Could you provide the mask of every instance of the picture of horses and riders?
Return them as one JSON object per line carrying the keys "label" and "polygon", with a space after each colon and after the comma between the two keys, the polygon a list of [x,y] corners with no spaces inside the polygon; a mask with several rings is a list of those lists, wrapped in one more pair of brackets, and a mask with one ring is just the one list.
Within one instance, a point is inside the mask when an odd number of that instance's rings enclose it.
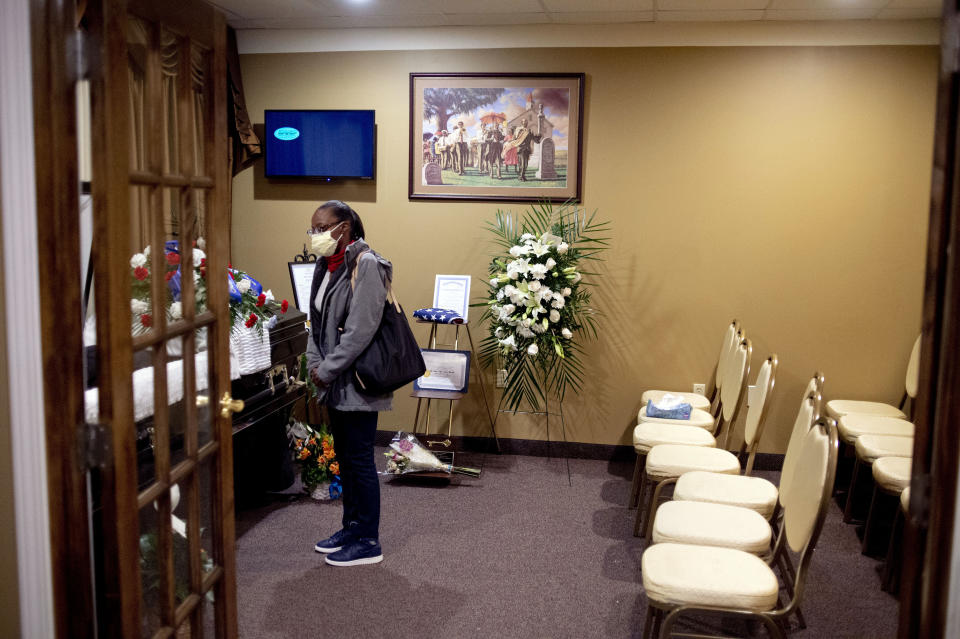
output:
{"label": "picture of horses and riders", "polygon": [[410,199],[497,200],[507,202],[580,202],[584,73],[410,73]]}
{"label": "picture of horses and riders", "polygon": [[566,76],[575,82],[525,82],[520,78],[513,87],[500,79],[500,85],[463,78],[461,86],[424,86],[418,90],[415,101],[420,130],[411,141],[412,153],[419,153],[420,158],[411,158],[420,170],[411,173],[412,192],[422,187],[429,194],[441,187],[455,196],[475,194],[492,195],[490,186],[509,194],[539,197],[570,197],[561,193],[577,186],[576,163],[571,176],[571,149],[578,151],[580,98],[576,76]]}

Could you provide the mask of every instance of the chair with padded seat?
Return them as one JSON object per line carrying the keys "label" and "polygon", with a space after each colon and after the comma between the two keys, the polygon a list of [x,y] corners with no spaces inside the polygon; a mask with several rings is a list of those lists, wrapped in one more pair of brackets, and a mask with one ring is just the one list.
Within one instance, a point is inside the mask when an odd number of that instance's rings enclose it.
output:
{"label": "chair with padded seat", "polygon": [[[763,478],[744,475],[713,474],[702,471],[692,471],[681,476],[674,486],[673,500],[716,503],[749,508],[756,511],[768,520],[772,520],[779,507],[780,490],[773,483]],[[815,373],[805,389],[791,433],[784,459],[780,482],[782,488],[789,480],[789,475],[799,452],[800,443],[812,425],[819,417],[819,404],[823,382],[823,374]]]}
{"label": "chair with padded seat", "polygon": [[910,494],[910,486],[901,491],[899,507],[896,512],[893,528],[891,533],[888,547],[881,574],[881,589],[894,595],[898,595],[903,560],[901,546],[902,546],[903,530],[909,510]]}
{"label": "chair with padded seat", "polygon": [[638,425],[649,423],[662,424],[672,426],[679,425],[700,427],[712,431],[716,429],[721,411],[723,399],[723,382],[728,373],[729,363],[738,346],[745,337],[743,330],[738,326],[731,340],[730,325],[726,334],[726,342],[718,360],[716,379],[717,388],[716,399],[710,410],[692,407],[690,417],[683,420],[647,416],[647,405],[645,401],[638,412]]}
{"label": "chair with padded seat", "polygon": [[708,410],[713,406],[718,395],[718,391],[722,383],[722,375],[723,369],[722,364],[725,354],[735,342],[736,336],[740,329],[738,320],[734,319],[725,330],[720,352],[714,372],[712,387],[709,393],[702,394],[682,391],[648,390],[643,393],[641,397],[642,406],[646,406],[649,400],[655,404],[658,403],[664,395],[669,394],[682,397],[684,402],[691,404],[692,408]]}
{"label": "chair with padded seat", "polygon": [[[652,534],[652,523],[663,487],[675,481],[681,474],[694,470],[702,470],[727,474],[741,474],[740,460],[731,452],[717,448],[675,444],[659,444],[651,448],[647,456],[638,493],[641,497],[634,525],[634,535],[639,537],[641,522],[646,519],[647,540]],[[749,339],[743,339],[730,359],[721,390],[721,427],[727,432],[733,427],[744,399],[752,354],[752,346]],[[764,362],[758,377],[762,379],[762,396],[754,413],[760,425],[759,417],[765,414],[763,407],[773,387],[777,363],[776,355]],[[651,487],[650,497],[645,506],[642,499],[649,483]],[[750,464],[760,437],[755,437],[750,455]]]}
{"label": "chair with padded seat", "polygon": [[878,458],[873,462],[872,473],[874,480],[874,488],[869,510],[864,526],[862,544],[862,553],[869,556],[882,556],[887,540],[879,533],[878,529],[882,523],[892,524],[902,493],[910,486],[912,458],[908,456],[892,456]]}
{"label": "chair with padded seat", "polygon": [[913,436],[864,434],[857,438],[854,445],[855,455],[855,461],[848,488],[846,492],[846,498],[843,511],[843,523],[852,523],[862,520],[864,515],[863,510],[866,505],[866,497],[872,490],[869,477],[863,472],[864,466],[870,466],[878,459],[882,457],[911,457],[913,449]]}
{"label": "chair with padded seat", "polygon": [[[779,488],[766,479],[742,475],[729,475],[696,471],[684,474],[678,479],[674,489],[673,500],[684,502],[703,502],[749,509],[755,511],[768,521],[771,533],[778,531],[781,525],[780,519],[795,466],[804,437],[820,416],[822,391],[824,382],[823,374],[816,372],[807,385],[791,433],[781,471]],[[783,583],[788,589],[788,594],[792,596],[791,588],[796,571],[789,554],[782,552],[776,562],[785,578]],[[806,623],[799,606],[795,611],[800,627],[806,629]],[[755,539],[762,529],[756,525],[753,534],[745,537]],[[714,538],[718,541],[730,545],[719,532]]]}
{"label": "chair with padded seat", "polygon": [[732,356],[744,336],[735,319],[728,328],[718,361],[715,378],[716,388],[716,407],[712,412],[692,407],[690,420],[651,418],[646,416],[646,401],[638,413],[638,422],[633,433],[634,448],[637,455],[628,503],[628,507],[636,507],[639,499],[639,489],[647,455],[653,446],[663,444],[682,444],[709,447],[716,447],[716,437],[722,426],[723,379]]}
{"label": "chair with padded seat", "polygon": [[672,543],[659,543],[646,548],[641,558],[642,579],[648,602],[643,638],[671,636],[674,624],[682,617],[704,614],[760,620],[772,636],[785,639],[784,621],[799,608],[811,561],[826,515],[837,459],[837,434],[835,420],[821,417],[802,439],[797,460],[788,483],[782,525],[777,537],[773,560],[780,554],[793,552],[800,555],[786,604],[780,603],[780,582],[770,564],[754,554],[739,549]]}
{"label": "chair with padded seat", "polygon": [[911,414],[919,385],[919,375],[921,336],[916,337],[908,362],[904,380],[904,392],[897,407],[879,402],[870,402],[854,400],[832,400],[827,402],[827,414],[837,420],[840,439],[840,463],[834,488],[838,503],[843,509],[849,496],[846,492],[855,465],[853,448],[858,437],[864,434],[912,436],[914,427],[904,410],[909,398]]}
{"label": "chair with padded seat", "polygon": [[907,415],[903,410],[906,406],[907,400],[915,398],[918,390],[919,382],[919,360],[921,340],[921,336],[917,336],[909,358],[905,377],[904,392],[897,407],[881,402],[856,400],[836,399],[826,402],[826,414],[836,420],[840,420],[845,414],[856,414],[879,417],[907,419]]}

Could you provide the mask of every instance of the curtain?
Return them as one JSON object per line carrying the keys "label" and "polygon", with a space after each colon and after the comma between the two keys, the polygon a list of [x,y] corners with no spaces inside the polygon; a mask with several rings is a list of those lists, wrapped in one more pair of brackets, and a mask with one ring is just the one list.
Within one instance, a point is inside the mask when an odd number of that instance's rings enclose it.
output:
{"label": "curtain", "polygon": [[230,149],[231,153],[232,173],[236,175],[249,166],[263,154],[260,140],[254,132],[246,107],[235,31],[228,27],[227,48],[228,88],[228,124],[231,141]]}

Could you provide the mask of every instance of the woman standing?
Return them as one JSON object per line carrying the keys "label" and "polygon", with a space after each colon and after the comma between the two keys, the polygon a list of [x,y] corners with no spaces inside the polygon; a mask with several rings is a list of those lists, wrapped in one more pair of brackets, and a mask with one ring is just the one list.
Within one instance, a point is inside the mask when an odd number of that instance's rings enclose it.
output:
{"label": "woman standing", "polygon": [[379,534],[380,499],[378,478],[374,458],[374,439],[379,411],[392,409],[392,394],[373,396],[360,392],[353,380],[352,365],[373,339],[379,327],[385,303],[387,287],[392,277],[392,264],[372,251],[365,242],[363,225],[357,213],[343,201],[331,200],[320,206],[313,214],[309,234],[312,251],[319,257],[312,282],[310,315],[311,335],[308,341],[307,360],[311,378],[320,390],[320,402],[326,405],[340,467],[343,506],[342,529],[315,545],[316,552],[325,553],[327,564],[343,566],[382,562]]}

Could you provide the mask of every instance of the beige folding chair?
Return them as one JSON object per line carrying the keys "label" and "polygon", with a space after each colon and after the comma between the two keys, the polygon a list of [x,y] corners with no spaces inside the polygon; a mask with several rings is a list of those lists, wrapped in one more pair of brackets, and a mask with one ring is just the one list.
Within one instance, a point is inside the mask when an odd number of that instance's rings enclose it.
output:
{"label": "beige folding chair", "polygon": [[695,409],[708,410],[714,405],[719,389],[722,385],[723,361],[725,356],[736,343],[736,336],[740,329],[738,320],[734,319],[725,330],[720,352],[714,372],[710,392],[703,395],[696,393],[681,391],[647,390],[641,396],[642,405],[646,406],[649,400],[656,403],[667,393],[681,397]]}
{"label": "beige folding chair", "polygon": [[911,475],[912,459],[909,455],[898,457],[882,457],[876,460],[871,468],[874,480],[874,489],[869,511],[864,527],[862,543],[862,554],[873,555],[872,541],[878,524],[879,504],[886,494],[887,498],[902,498],[902,493],[909,488]]}
{"label": "beige folding chair", "polygon": [[[668,482],[674,482],[681,474],[694,470],[703,470],[731,474],[740,474],[740,461],[729,451],[706,447],[670,444],[659,444],[650,449],[645,464],[638,493],[641,497],[635,520],[634,535],[639,536],[641,523],[644,519],[644,509],[646,514],[648,541],[652,522],[663,486]],[[749,339],[743,339],[730,359],[728,369],[724,374],[724,382],[721,388],[721,409],[718,429],[716,435],[723,433],[724,441],[736,420],[745,394],[752,353],[752,346]],[[648,483],[654,486],[645,508],[643,506],[642,497]]]}
{"label": "beige folding chair", "polygon": [[[769,521],[757,511],[732,505],[685,500],[666,501],[656,509],[656,515],[652,520],[652,542],[657,543],[669,542],[734,548],[761,555],[769,551],[771,546],[772,530]],[[748,406],[744,429],[744,440],[739,456],[748,455],[743,474],[749,476],[753,468],[754,459],[758,445],[763,433],[775,384],[778,360],[776,355],[771,355],[761,366],[756,379],[759,395],[755,403]],[[716,455],[731,455],[726,451],[714,450]]]}
{"label": "beige folding chair", "polygon": [[709,447],[716,447],[715,433],[718,429],[723,399],[722,389],[724,376],[737,346],[744,337],[735,319],[728,327],[718,360],[715,378],[715,402],[713,412],[692,408],[691,419],[685,420],[650,418],[646,416],[646,401],[640,410],[638,416],[638,424],[634,429],[633,438],[635,451],[637,455],[628,506],[635,507],[639,498],[640,481],[648,452],[655,445],[673,443]]}
{"label": "beige folding chair", "polygon": [[[921,341],[922,336],[918,336],[911,352],[905,377],[905,391],[897,407],[880,402],[838,399],[827,401],[826,406],[826,415],[837,420],[841,433],[847,430],[845,426],[839,426],[839,422],[847,415],[857,414],[862,416],[907,419],[907,415],[902,410],[906,405],[908,398],[911,400],[916,397],[919,383],[919,360]],[[864,428],[862,418],[858,418],[861,423],[860,429]]]}
{"label": "beige folding chair", "polygon": [[768,480],[758,477],[743,475],[732,475],[695,471],[685,473],[677,480],[673,495],[673,500],[704,502],[751,508],[768,520],[774,520],[783,490],[788,484],[796,458],[799,453],[800,443],[812,425],[819,417],[819,405],[824,376],[818,372],[812,378],[805,389],[791,433],[784,458],[780,481],[781,489]]}
{"label": "beige folding chair", "polygon": [[861,486],[866,487],[862,477],[862,471],[865,466],[871,466],[878,459],[884,457],[912,457],[913,451],[913,436],[864,434],[857,438],[854,445],[855,455],[854,465],[846,495],[843,513],[843,523],[852,523],[863,519],[863,500],[861,496]]}
{"label": "beige folding chair", "polygon": [[823,417],[805,434],[789,486],[783,521],[772,556],[774,562],[781,553],[799,553],[799,562],[789,600],[782,606],[779,595],[780,585],[776,574],[769,564],[756,555],[736,549],[669,543],[656,544],[646,549],[641,559],[642,580],[649,601],[643,638],[670,636],[679,617],[695,614],[706,614],[760,620],[772,636],[785,639],[784,622],[798,607],[801,602],[813,552],[825,519],[837,462],[837,434],[835,420]]}

